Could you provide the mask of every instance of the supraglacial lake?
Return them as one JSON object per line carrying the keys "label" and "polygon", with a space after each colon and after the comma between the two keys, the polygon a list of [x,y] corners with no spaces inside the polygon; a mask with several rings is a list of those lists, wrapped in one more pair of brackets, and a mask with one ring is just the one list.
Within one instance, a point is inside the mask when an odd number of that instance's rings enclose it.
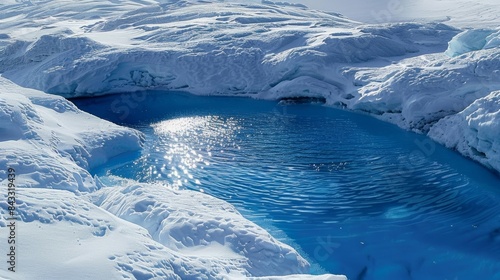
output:
{"label": "supraglacial lake", "polygon": [[351,279],[367,280],[376,279],[500,279],[500,177],[487,169],[433,142],[424,136],[409,132],[371,117],[315,104],[281,104],[277,102],[233,97],[203,97],[182,93],[152,91],[93,98],[72,100],[79,108],[113,122],[138,129],[146,135],[144,150],[137,153],[120,156],[92,172],[100,176],[115,175],[143,182],[165,182],[176,188],[201,191],[232,203],[244,216],[263,227],[280,240],[293,246],[312,264],[312,273],[328,272],[347,275]]}

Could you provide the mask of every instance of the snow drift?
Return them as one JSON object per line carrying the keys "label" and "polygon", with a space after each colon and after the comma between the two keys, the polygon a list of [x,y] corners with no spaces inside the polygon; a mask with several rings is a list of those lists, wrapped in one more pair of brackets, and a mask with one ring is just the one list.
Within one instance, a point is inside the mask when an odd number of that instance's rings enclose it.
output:
{"label": "snow drift", "polygon": [[[141,145],[141,135],[136,131],[115,125],[78,110],[74,105],[63,98],[42,93],[38,91],[19,87],[0,77],[0,110],[1,154],[0,163],[2,167],[9,166],[15,168],[18,174],[22,174],[22,185],[26,187],[35,187],[61,189],[69,190],[76,193],[96,190],[94,179],[90,175],[87,170],[105,162],[109,158],[113,157],[122,153],[139,149]],[[6,178],[6,168],[1,168],[0,177]]]}
{"label": "snow drift", "polygon": [[205,251],[207,255],[212,255],[218,246],[227,246],[226,252],[221,257],[228,260],[233,259],[238,264],[232,264],[226,268],[236,267],[245,268],[247,275],[259,276],[273,274],[291,274],[308,271],[309,264],[291,248],[277,241],[261,228],[252,224],[241,216],[233,206],[225,202],[198,192],[190,191],[174,191],[165,187],[127,182],[119,179],[115,184],[121,187],[105,188],[92,194],[93,199],[100,207],[121,218],[139,225],[146,229],[154,240],[176,251],[190,256],[192,251],[195,256],[201,251]]}

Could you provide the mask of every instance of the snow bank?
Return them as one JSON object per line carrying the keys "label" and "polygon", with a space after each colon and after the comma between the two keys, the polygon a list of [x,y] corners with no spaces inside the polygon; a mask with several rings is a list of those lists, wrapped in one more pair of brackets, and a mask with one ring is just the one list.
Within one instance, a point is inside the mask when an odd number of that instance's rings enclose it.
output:
{"label": "snow bank", "polygon": [[[118,218],[99,208],[71,192],[59,190],[19,188],[17,192],[18,215],[21,221],[17,222],[16,246],[17,250],[17,269],[15,273],[9,272],[4,265],[0,271],[0,276],[4,279],[71,279],[149,279],[153,277],[160,277],[164,279],[181,279],[168,264],[177,262],[184,263],[188,268],[190,260],[177,255],[151,239],[146,230]],[[5,220],[7,215],[5,199],[2,199],[0,226],[5,227],[9,222]],[[0,240],[7,245],[6,235],[2,234]]]}
{"label": "snow bank", "polygon": [[[63,98],[20,87],[0,77],[0,166],[9,166],[15,168],[21,176],[22,185],[26,187],[34,187],[63,189],[75,192],[88,192],[96,189],[94,180],[90,175],[87,170],[103,163],[110,158],[128,151],[138,150],[141,145],[141,135],[136,131],[121,127],[78,110],[74,105]],[[6,178],[6,168],[1,168],[0,173],[0,178]]]}
{"label": "snow bank", "polygon": [[213,250],[217,251],[218,247],[225,248],[221,257],[235,263],[230,266],[243,268],[248,271],[247,275],[259,276],[266,275],[284,275],[308,272],[309,264],[290,247],[280,243],[268,234],[265,230],[243,218],[233,206],[228,203],[202,193],[191,191],[174,191],[165,186],[141,184],[119,180],[112,183],[121,187],[104,188],[92,194],[93,198],[97,205],[115,215],[126,220],[139,225],[147,230],[154,240],[178,252],[188,255],[196,255],[204,251],[207,255],[217,254]]}
{"label": "snow bank", "polygon": [[[337,86],[338,75],[331,75],[330,69],[339,63],[356,63],[368,61],[381,57],[394,57],[445,48],[448,42],[458,31],[443,24],[398,24],[367,26],[349,20],[338,15],[309,10],[299,6],[276,4],[267,1],[263,4],[244,4],[203,1],[173,1],[160,4],[148,5],[138,9],[132,5],[128,13],[117,13],[105,18],[79,20],[65,13],[53,12],[52,18],[44,20],[44,26],[32,32],[41,34],[36,38],[7,31],[8,39],[4,40],[5,47],[1,49],[0,70],[4,76],[23,86],[69,97],[94,95],[135,90],[147,88],[181,89],[200,94],[248,94],[265,92],[284,82],[309,77]],[[7,8],[13,15],[32,10],[32,7],[12,8]],[[37,9],[48,12],[52,4],[38,3]],[[21,22],[33,25],[39,18],[35,16],[29,19],[23,18]],[[82,9],[79,3],[74,2],[74,10]],[[71,18],[70,28],[62,29]]]}
{"label": "snow bank", "polygon": [[392,122],[404,128],[426,133],[433,124],[443,117],[455,114],[463,110],[477,99],[485,96],[492,91],[500,89],[500,52],[496,49],[488,49],[470,53],[451,59],[441,54],[418,57],[403,60],[396,64],[384,67],[366,68],[353,74],[354,83],[360,86],[354,94],[357,98],[347,101],[348,108],[364,111],[375,115],[384,120]]}
{"label": "snow bank", "polygon": [[[34,189],[20,188],[17,192],[17,212],[22,222],[17,221],[17,270],[14,274],[6,270],[5,265],[0,271],[0,278],[5,279],[94,279],[238,279],[252,275],[245,269],[260,259],[247,259],[216,242],[195,246],[186,246],[185,250],[180,250],[174,246],[165,246],[152,239],[146,229],[117,217],[87,201],[86,197],[62,190]],[[289,252],[288,257],[300,258],[292,249],[273,240],[261,229],[245,220],[236,213],[230,213],[225,223],[231,223],[230,218],[236,218],[240,232],[256,230],[263,237],[259,238],[253,234],[246,234],[247,238],[239,240],[246,243],[246,248],[262,249],[271,256],[279,257],[272,249],[275,245]],[[174,203],[169,209],[181,206],[170,214],[181,212],[188,218],[186,204],[193,194],[187,193],[177,193],[180,203]],[[294,267],[292,258],[285,260],[278,270],[260,271],[256,274],[272,274],[278,271],[297,271],[305,268],[306,262],[302,263],[303,267]],[[3,199],[0,203],[0,226],[4,229],[9,223],[7,219],[7,205]],[[318,279],[341,280],[346,278],[341,276],[327,275],[314,276],[294,275],[294,279]],[[149,222],[161,222],[153,211],[148,213]],[[144,204],[143,198],[137,200],[138,204],[134,209],[139,212]],[[288,277],[255,277],[252,279],[288,279]],[[7,235],[1,235],[0,241],[7,245]],[[154,207],[159,214],[164,214],[166,210],[159,207]],[[216,206],[233,208],[219,201]],[[212,201],[211,198],[204,197],[199,202]],[[254,252],[255,257],[265,253]],[[226,238],[236,240],[233,235]],[[177,221],[182,224],[190,222],[186,218],[184,223]],[[213,235],[217,234],[215,227]]]}
{"label": "snow bank", "polygon": [[476,100],[464,110],[456,114],[442,119],[430,129],[429,135],[431,138],[443,144],[447,147],[455,149],[465,155],[495,170],[500,170],[500,91],[495,91],[484,97]]}

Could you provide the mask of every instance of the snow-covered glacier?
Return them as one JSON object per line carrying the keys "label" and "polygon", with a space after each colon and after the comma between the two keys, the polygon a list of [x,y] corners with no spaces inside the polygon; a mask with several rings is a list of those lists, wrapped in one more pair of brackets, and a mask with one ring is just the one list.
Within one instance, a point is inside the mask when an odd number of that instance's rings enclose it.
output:
{"label": "snow-covered glacier", "polygon": [[[492,27],[463,30],[441,22],[364,24],[335,13],[311,10],[303,6],[272,2],[153,0],[98,1],[94,0],[21,1],[8,0],[0,4],[0,180],[6,178],[7,167],[15,168],[18,175],[18,203],[25,241],[18,250],[35,252],[21,260],[33,268],[20,270],[26,278],[53,274],[53,263],[61,264],[60,277],[80,271],[90,278],[213,278],[285,275],[307,273],[309,265],[294,249],[274,239],[261,228],[245,219],[229,204],[206,195],[163,188],[172,198],[161,197],[151,186],[117,179],[104,183],[90,175],[89,170],[104,163],[111,157],[140,149],[143,135],[131,129],[120,127],[82,112],[62,97],[83,97],[151,89],[182,90],[201,95],[234,95],[277,100],[290,97],[319,97],[328,105],[366,113],[404,128],[424,134],[500,173],[500,29]],[[0,225],[5,228],[7,206],[3,198]],[[199,225],[206,228],[206,238],[192,235]],[[319,279],[343,279],[343,276],[323,275]],[[56,240],[63,248],[53,248],[49,240]],[[0,275],[8,280],[9,273],[1,267]],[[52,250],[52,260],[43,257],[47,250]],[[198,201],[199,207],[193,207],[189,201]]]}
{"label": "snow-covered glacier", "polygon": [[[365,112],[394,123],[404,128],[426,133],[439,119],[459,113],[475,101],[500,88],[499,30],[483,28],[463,31],[441,23],[396,23],[364,24],[350,20],[338,14],[310,10],[300,5],[268,2],[258,3],[236,3],[217,1],[140,1],[105,2],[96,6],[90,0],[82,2],[62,1],[4,4],[2,25],[0,70],[3,76],[19,85],[66,97],[89,96],[155,88],[187,91],[198,94],[246,95],[257,98],[274,99],[299,96],[324,97],[327,104]],[[493,149],[485,154],[485,158],[496,158],[498,151]],[[474,148],[474,142],[466,143]]]}

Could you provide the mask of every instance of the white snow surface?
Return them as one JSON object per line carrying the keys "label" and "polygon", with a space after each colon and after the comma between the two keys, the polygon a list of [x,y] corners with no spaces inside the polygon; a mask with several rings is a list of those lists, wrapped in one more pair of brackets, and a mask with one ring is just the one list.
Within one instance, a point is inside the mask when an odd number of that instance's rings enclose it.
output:
{"label": "white snow surface", "polygon": [[308,271],[309,264],[292,248],[280,243],[272,237],[264,230],[243,218],[233,206],[223,201],[198,192],[190,191],[174,191],[164,187],[144,184],[130,183],[118,180],[115,184],[121,187],[104,188],[92,194],[94,200],[98,206],[117,216],[147,229],[152,238],[165,246],[188,256],[195,256],[204,251],[207,257],[215,255],[211,250],[218,251],[218,247],[226,247],[225,253],[219,258],[226,259],[228,263],[237,262],[226,267],[230,269],[234,267],[245,268],[248,276],[252,275],[257,276],[273,274],[277,271],[281,274],[291,274]]}
{"label": "white snow surface", "polygon": [[0,178],[6,179],[7,166],[14,168],[18,174],[23,174],[20,178],[23,187],[62,189],[77,193],[97,190],[94,180],[87,170],[103,163],[110,158],[126,152],[140,149],[142,136],[139,132],[126,128],[118,126],[81,111],[65,99],[61,97],[47,94],[31,89],[22,88],[3,78],[0,78],[0,167]]}
{"label": "white snow surface", "polygon": [[[227,203],[199,193],[179,191],[115,179],[104,184],[87,172],[114,156],[140,149],[142,136],[136,131],[118,126],[80,111],[63,98],[45,92],[67,97],[91,96],[148,89],[182,90],[203,95],[239,95],[265,99],[279,99],[287,97],[323,97],[328,105],[366,113],[404,128],[425,134],[500,173],[500,30],[495,5],[483,13],[483,26],[472,22],[474,17],[438,19],[428,22],[375,22],[364,24],[335,13],[311,10],[301,5],[252,1],[136,0],[108,1],[86,0],[23,1],[7,0],[0,4],[0,181],[5,186],[8,166],[16,169],[18,189],[20,247],[19,276],[26,279],[48,275],[61,279],[68,275],[80,275],[85,279],[111,278],[216,278],[267,277],[294,274],[293,278],[307,278],[308,264],[295,250],[269,236],[264,230],[243,218]],[[7,223],[4,191],[0,221],[3,230]],[[461,13],[479,9],[460,0]],[[0,270],[0,277],[12,278],[4,266]],[[341,276],[324,275],[317,279],[345,279]],[[6,235],[1,234],[0,241],[6,244]],[[55,263],[60,274],[53,274]],[[49,250],[52,258],[44,257]]]}
{"label": "white snow surface", "polygon": [[463,154],[495,170],[500,170],[500,91],[495,91],[486,96],[475,101],[462,111],[454,115],[443,118],[435,125],[431,129],[429,133],[430,137],[450,148],[456,149]]}

